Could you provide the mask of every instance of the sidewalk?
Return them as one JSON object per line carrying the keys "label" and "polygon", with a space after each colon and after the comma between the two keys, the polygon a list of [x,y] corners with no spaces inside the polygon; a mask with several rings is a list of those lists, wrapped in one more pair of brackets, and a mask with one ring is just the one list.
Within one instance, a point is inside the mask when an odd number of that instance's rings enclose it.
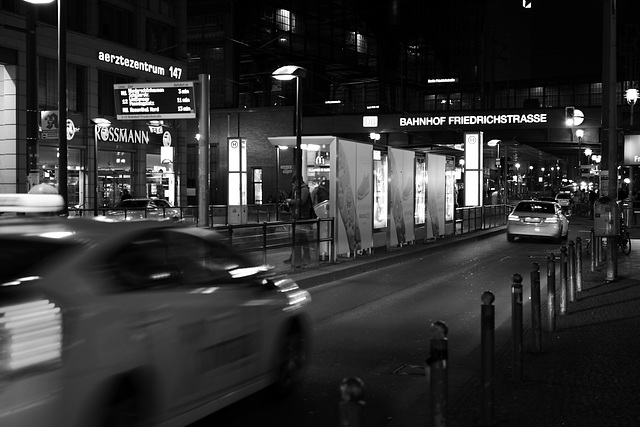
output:
{"label": "sidewalk", "polygon": [[[525,306],[524,315],[525,328],[524,335],[523,381],[513,380],[511,342],[495,350],[494,413],[491,423],[482,423],[480,356],[477,375],[467,380],[465,386],[449,391],[448,427],[461,427],[487,425],[529,427],[566,426],[640,426],[640,295],[640,228],[631,229],[632,249],[630,256],[619,253],[616,281],[606,282],[606,265],[601,266],[591,273],[589,260],[583,257],[583,290],[577,294],[576,301],[568,303],[567,313],[561,316],[556,308],[556,332],[547,332],[546,293],[546,263],[540,263],[543,339],[541,353],[533,353],[529,303]],[[385,266],[411,257],[445,244],[454,244],[464,239],[478,239],[504,231],[504,227],[451,237],[431,243],[405,247],[395,251],[358,258],[312,270],[296,272],[292,277],[305,288]],[[396,417],[388,426],[395,427],[431,426],[427,401],[428,389],[423,396],[416,396],[415,402],[407,412]],[[530,277],[524,277],[523,285],[530,286]],[[561,285],[558,277],[556,289]],[[588,228],[588,219],[583,219]]]}

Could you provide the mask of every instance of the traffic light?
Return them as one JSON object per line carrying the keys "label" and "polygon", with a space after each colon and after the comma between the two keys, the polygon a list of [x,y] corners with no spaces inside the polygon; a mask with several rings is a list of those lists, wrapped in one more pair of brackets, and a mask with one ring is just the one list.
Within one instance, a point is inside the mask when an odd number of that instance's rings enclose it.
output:
{"label": "traffic light", "polygon": [[574,121],[575,107],[569,106],[570,107],[565,107],[565,124],[568,126],[572,126],[574,125]]}

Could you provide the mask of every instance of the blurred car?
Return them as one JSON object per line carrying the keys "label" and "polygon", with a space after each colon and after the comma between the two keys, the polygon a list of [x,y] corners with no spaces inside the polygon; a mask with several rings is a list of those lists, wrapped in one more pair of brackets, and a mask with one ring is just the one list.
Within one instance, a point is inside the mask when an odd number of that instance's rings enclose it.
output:
{"label": "blurred car", "polygon": [[[225,247],[215,231],[168,221],[111,222],[92,218],[41,216],[34,201],[29,214],[0,217],[0,380],[0,426],[152,426],[161,425],[184,426],[266,387],[285,394],[299,381],[307,360],[310,328],[307,308],[311,296],[288,277],[272,275],[269,268]],[[9,205],[17,200],[0,195],[0,211],[14,212]]]}
{"label": "blurred car", "polygon": [[550,238],[557,242],[561,242],[568,234],[569,222],[560,205],[556,202],[539,200],[527,200],[519,202],[508,217],[507,226],[507,241],[512,242],[518,237]]}
{"label": "blurred car", "polygon": [[119,202],[111,209],[105,212],[105,216],[113,220],[129,220],[152,219],[173,219],[180,218],[180,209],[172,206],[168,201],[163,199],[143,198],[131,198]]}
{"label": "blurred car", "polygon": [[573,209],[574,203],[572,195],[569,193],[558,193],[555,198],[555,200],[562,208],[565,213],[571,214],[571,213]]}

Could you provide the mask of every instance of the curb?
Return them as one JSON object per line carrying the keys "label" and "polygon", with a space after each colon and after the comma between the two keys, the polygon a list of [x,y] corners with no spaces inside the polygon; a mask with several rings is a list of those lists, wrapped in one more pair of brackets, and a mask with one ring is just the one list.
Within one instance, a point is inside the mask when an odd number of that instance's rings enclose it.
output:
{"label": "curb", "polygon": [[383,248],[381,252],[354,258],[347,258],[339,262],[328,264],[321,264],[316,268],[294,273],[289,275],[298,285],[304,288],[309,288],[325,284],[375,270],[418,258],[431,251],[463,241],[478,241],[505,231],[506,226],[500,226],[491,229],[472,232],[456,236],[448,236],[434,242],[406,246],[388,251]]}

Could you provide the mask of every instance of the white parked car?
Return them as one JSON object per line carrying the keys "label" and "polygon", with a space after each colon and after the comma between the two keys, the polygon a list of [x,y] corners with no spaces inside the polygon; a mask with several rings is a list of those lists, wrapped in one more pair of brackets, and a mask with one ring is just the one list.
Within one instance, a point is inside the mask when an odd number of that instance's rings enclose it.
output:
{"label": "white parked car", "polygon": [[559,243],[568,236],[569,222],[561,207],[558,203],[550,201],[532,200],[519,201],[514,209],[508,217],[507,226],[507,241],[512,242],[518,237],[549,238]]}

